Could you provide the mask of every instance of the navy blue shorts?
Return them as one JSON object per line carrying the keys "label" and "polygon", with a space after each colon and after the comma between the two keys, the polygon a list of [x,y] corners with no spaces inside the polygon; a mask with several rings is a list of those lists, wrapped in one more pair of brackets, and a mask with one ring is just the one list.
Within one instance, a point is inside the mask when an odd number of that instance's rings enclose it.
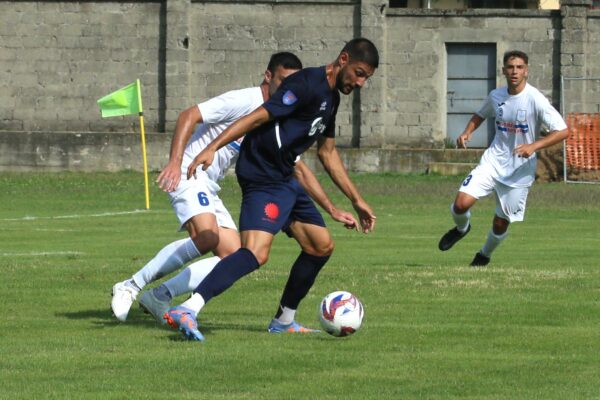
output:
{"label": "navy blue shorts", "polygon": [[239,224],[239,231],[255,230],[265,231],[274,235],[281,230],[290,235],[289,226],[294,221],[325,227],[325,221],[312,200],[296,179],[292,177],[289,181],[281,182],[260,184],[239,182],[242,190],[242,201]]}

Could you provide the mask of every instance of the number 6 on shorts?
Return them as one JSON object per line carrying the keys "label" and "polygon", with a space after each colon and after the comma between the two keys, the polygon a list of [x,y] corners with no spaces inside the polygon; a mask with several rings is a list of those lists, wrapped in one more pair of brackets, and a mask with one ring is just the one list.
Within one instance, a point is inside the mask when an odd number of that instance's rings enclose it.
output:
{"label": "number 6 on shorts", "polygon": [[209,199],[206,193],[204,192],[199,192],[198,195],[199,204],[202,206],[206,206],[209,205]]}

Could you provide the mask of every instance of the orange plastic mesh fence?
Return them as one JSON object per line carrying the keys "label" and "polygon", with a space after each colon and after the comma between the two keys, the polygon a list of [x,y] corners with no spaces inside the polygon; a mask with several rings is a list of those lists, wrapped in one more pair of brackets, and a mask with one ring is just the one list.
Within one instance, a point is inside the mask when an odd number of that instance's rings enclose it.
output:
{"label": "orange plastic mesh fence", "polygon": [[596,113],[570,113],[567,117],[567,123],[569,131],[569,135],[566,141],[566,161],[568,166],[571,167],[589,170],[596,170],[600,169],[600,114]]}

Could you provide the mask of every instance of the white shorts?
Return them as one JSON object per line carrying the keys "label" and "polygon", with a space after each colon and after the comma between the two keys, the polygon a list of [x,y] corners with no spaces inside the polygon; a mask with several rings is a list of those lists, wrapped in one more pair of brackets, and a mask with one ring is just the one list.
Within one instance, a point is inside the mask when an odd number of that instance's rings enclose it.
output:
{"label": "white shorts", "polygon": [[180,222],[180,230],[184,230],[185,223],[192,217],[205,213],[210,213],[215,215],[218,227],[228,228],[236,230],[238,229],[230,214],[217,194],[221,187],[209,178],[206,174],[198,171],[197,178],[193,178],[189,180],[183,175],[177,188],[174,192],[168,193],[170,198],[171,204]]}
{"label": "white shorts", "polygon": [[511,222],[523,221],[526,207],[526,202],[529,190],[529,187],[518,187],[516,188],[508,186],[497,181],[493,178],[491,168],[483,165],[478,165],[465,179],[462,183],[459,191],[479,199],[488,195],[494,192],[496,199],[496,215]]}

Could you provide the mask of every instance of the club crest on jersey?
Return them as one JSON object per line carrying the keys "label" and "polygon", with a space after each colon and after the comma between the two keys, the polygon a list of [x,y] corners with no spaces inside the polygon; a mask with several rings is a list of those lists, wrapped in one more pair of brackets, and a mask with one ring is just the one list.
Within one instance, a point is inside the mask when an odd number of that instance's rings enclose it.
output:
{"label": "club crest on jersey", "polygon": [[322,111],[326,110],[327,105],[327,101],[323,101],[321,104],[320,109],[320,111]]}
{"label": "club crest on jersey", "polygon": [[284,93],[282,101],[284,105],[292,105],[298,100],[296,96],[291,90],[288,90]]}
{"label": "club crest on jersey", "polygon": [[527,119],[526,118],[527,113],[526,110],[517,110],[517,114],[516,121],[521,122],[526,122]]}

